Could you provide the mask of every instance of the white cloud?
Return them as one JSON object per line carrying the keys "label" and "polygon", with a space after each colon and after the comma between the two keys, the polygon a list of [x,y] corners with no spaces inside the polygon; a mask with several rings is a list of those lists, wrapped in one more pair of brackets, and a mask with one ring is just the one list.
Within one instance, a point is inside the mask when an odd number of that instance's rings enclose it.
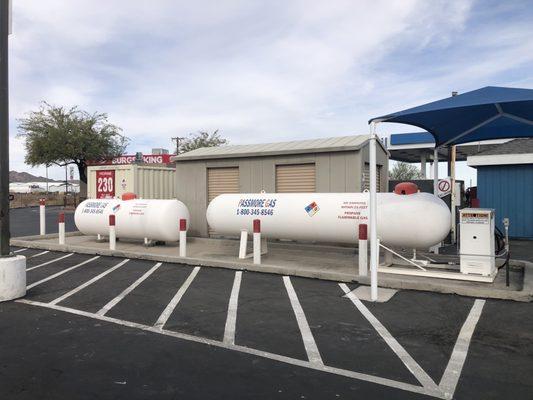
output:
{"label": "white cloud", "polygon": [[[384,0],[315,2],[303,1],[151,1],[133,1],[49,0],[45,1],[17,0],[14,5],[14,34],[11,38],[11,112],[13,118],[18,118],[44,100],[64,105],[78,104],[90,111],[103,111],[132,138],[131,152],[170,145],[170,137],[204,129],[219,129],[233,144],[349,134],[368,130],[366,122],[371,117],[445,96],[452,90],[464,91],[485,85],[519,82],[532,84],[513,71],[531,66],[531,29],[517,16],[516,23],[495,20],[490,13],[481,14],[471,1]],[[23,169],[20,150],[12,150],[12,166]],[[499,12],[512,13],[514,9],[500,6]]]}

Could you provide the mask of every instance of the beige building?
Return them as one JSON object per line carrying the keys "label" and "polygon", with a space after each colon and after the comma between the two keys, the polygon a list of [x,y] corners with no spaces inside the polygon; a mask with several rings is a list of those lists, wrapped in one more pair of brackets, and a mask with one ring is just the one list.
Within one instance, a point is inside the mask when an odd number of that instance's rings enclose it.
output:
{"label": "beige building", "polygon": [[[309,140],[261,144],[228,146],[197,149],[172,158],[176,163],[176,182],[177,198],[186,204],[191,214],[190,235],[205,237],[210,236],[205,214],[208,204],[214,197],[224,193],[256,193],[263,191],[272,193],[301,192],[360,192],[369,188],[369,172],[368,135],[361,135]],[[378,179],[378,191],[387,191],[388,154],[384,146],[377,146]]]}

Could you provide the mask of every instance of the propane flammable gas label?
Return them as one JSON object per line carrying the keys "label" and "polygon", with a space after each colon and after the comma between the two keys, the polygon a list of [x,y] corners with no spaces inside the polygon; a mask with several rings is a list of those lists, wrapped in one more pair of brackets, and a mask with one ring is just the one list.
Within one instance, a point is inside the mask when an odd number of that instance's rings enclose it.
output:
{"label": "propane flammable gas label", "polygon": [[368,206],[365,201],[344,201],[341,206],[341,209],[338,216],[338,219],[347,220],[354,220],[363,221],[363,222],[368,220],[367,212]]}
{"label": "propane flammable gas label", "polygon": [[309,204],[309,205],[305,207],[305,210],[311,218],[313,216],[319,211],[319,208],[316,202],[313,202]]}

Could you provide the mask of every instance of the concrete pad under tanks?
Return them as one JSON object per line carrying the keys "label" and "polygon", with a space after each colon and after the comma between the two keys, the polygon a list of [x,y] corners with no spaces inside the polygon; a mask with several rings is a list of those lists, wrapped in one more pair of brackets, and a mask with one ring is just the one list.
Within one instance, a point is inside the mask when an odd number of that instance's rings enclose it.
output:
{"label": "concrete pad under tanks", "polygon": [[[58,245],[56,234],[15,238],[10,241],[13,246],[89,254],[95,254],[201,266],[207,266],[330,280],[338,282],[358,282],[365,285],[370,285],[370,278],[357,275],[358,268],[357,264],[356,249],[348,247],[276,242],[269,242],[269,253],[263,256],[261,265],[254,265],[250,259],[241,260],[237,258],[239,244],[238,240],[222,239],[188,238],[187,249],[187,257],[179,257],[178,243],[171,243],[163,246],[145,247],[141,242],[127,241],[120,241],[115,251],[110,250],[107,242],[98,243],[95,236],[85,236],[78,232],[67,234],[67,245]],[[501,269],[493,283],[463,281],[431,278],[419,276],[397,275],[379,273],[379,286],[384,288],[417,290],[456,294],[467,296],[490,298],[529,302],[533,300],[533,262],[510,260],[511,270],[511,287],[505,287],[505,272]]]}
{"label": "concrete pad under tanks", "polygon": [[239,242],[235,240],[194,238],[187,238],[187,257],[179,257],[178,243],[170,243],[163,246],[145,247],[140,241],[118,241],[116,251],[110,251],[108,242],[96,242],[96,236],[85,236],[77,232],[67,234],[66,245],[58,245],[56,234],[41,236],[39,235],[12,239],[10,245],[48,250],[89,254],[96,254],[183,264],[226,268],[278,274],[299,276],[346,282],[353,281],[358,265],[353,248],[342,247],[276,243],[269,243],[269,250],[268,255],[263,255],[262,265],[255,265],[250,258],[243,260],[238,259]]}

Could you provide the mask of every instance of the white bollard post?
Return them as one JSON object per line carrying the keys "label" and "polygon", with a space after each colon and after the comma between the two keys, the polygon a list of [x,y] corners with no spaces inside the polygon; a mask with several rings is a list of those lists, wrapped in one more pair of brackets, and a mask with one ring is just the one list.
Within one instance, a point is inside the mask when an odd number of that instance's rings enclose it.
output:
{"label": "white bollard post", "polygon": [[254,221],[253,219],[253,263],[256,264],[261,264],[261,234],[260,221],[259,219],[255,219]]}
{"label": "white bollard post", "polygon": [[58,232],[59,244],[61,245],[65,245],[65,217],[64,212],[60,212],[58,216]]}
{"label": "white bollard post", "polygon": [[182,257],[186,257],[186,253],[187,235],[186,236],[187,228],[187,220],[185,219],[180,219],[179,224],[180,224],[179,243],[179,256]]}
{"label": "white bollard post", "polygon": [[244,229],[242,230],[241,231],[240,243],[239,252],[239,259],[245,259],[246,257],[247,244],[248,236],[248,231]]}
{"label": "white bollard post", "polygon": [[45,204],[45,200],[46,199],[43,198],[39,199],[39,205],[40,225],[40,235],[45,235],[46,233],[46,217]]}
{"label": "white bollard post", "polygon": [[359,276],[367,276],[368,274],[368,228],[366,224],[360,224],[359,227],[359,250],[358,248],[359,256],[358,264],[359,270]]}
{"label": "white bollard post", "polygon": [[116,250],[116,234],[115,227],[116,219],[114,214],[110,214],[112,215],[109,215],[109,246],[110,250]]}

